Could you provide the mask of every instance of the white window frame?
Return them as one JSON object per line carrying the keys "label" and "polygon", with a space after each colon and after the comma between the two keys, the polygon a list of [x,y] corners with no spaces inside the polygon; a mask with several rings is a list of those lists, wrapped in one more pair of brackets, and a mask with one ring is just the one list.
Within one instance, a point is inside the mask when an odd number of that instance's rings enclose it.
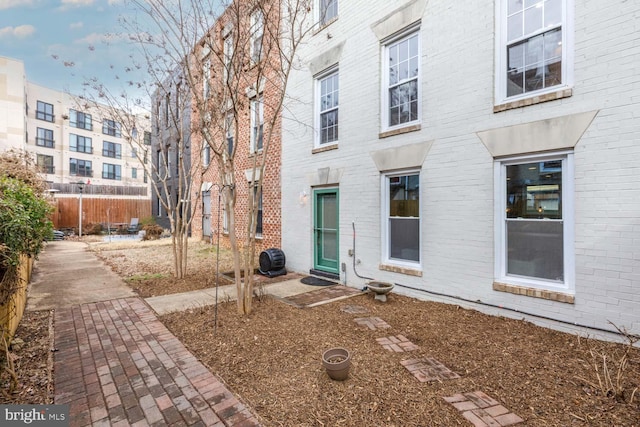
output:
{"label": "white window frame", "polygon": [[[422,117],[422,79],[421,75],[422,71],[422,47],[420,23],[418,22],[408,27],[402,31],[386,39],[382,40],[382,61],[381,116],[382,121],[381,130],[386,131],[398,129],[419,124]],[[417,34],[418,46],[418,73],[416,79],[417,83],[417,119],[412,121],[391,126],[389,123],[390,117],[390,103],[389,90],[390,86],[389,75],[389,48],[398,43],[413,36]],[[407,78],[405,81],[412,80]]]}
{"label": "white window frame", "polygon": [[223,49],[224,67],[224,81],[227,82],[233,78],[233,72],[232,63],[234,51],[234,41],[233,34],[229,33],[224,39]]}
{"label": "white window frame", "polygon": [[[317,0],[317,12],[316,21],[320,27],[324,27],[338,18],[339,14],[339,0]],[[325,16],[327,10],[330,10],[330,6],[334,6],[332,5],[335,4],[335,14],[330,16]]]}
{"label": "white window frame", "polygon": [[264,27],[264,15],[260,9],[255,9],[251,15],[250,54],[251,62],[254,64],[258,62],[262,59],[262,53],[264,49],[263,43]]}
{"label": "white window frame", "polygon": [[203,91],[203,98],[206,99],[210,98],[211,92],[210,82],[211,78],[211,58],[206,58],[203,63],[203,81],[202,85]]}
{"label": "white window frame", "polygon": [[[260,94],[255,97],[251,99],[250,107],[251,121],[250,150],[251,153],[262,152],[264,145],[264,99],[262,94]],[[259,148],[256,146],[257,140],[256,142],[257,133],[259,130],[257,124],[257,120],[262,127],[262,141],[263,147]]]}
{"label": "white window frame", "polygon": [[496,104],[500,104],[530,98],[544,94],[556,92],[573,87],[574,54],[573,50],[574,42],[574,20],[573,16],[574,0],[562,0],[562,24],[555,26],[541,29],[523,36],[520,41],[526,40],[555,28],[561,28],[562,34],[562,47],[561,84],[509,97],[507,91],[508,46],[507,21],[508,11],[507,6],[508,0],[499,0],[495,2],[496,6],[495,55],[495,92]]}
{"label": "white window frame", "polygon": [[[494,239],[495,245],[494,258],[495,262],[494,269],[495,281],[502,283],[566,293],[575,293],[575,223],[574,200],[575,189],[574,182],[574,155],[572,151],[563,151],[546,154],[517,156],[496,160],[494,164],[494,209],[495,215],[494,230],[495,234]],[[506,166],[549,161],[562,160],[562,195],[563,247],[564,269],[563,273],[564,279],[563,283],[530,277],[507,275],[506,270],[507,259],[506,254],[506,193],[507,189],[506,178]]]}
{"label": "white window frame", "polygon": [[[322,140],[321,117],[323,113],[334,111],[338,111],[338,119],[339,117],[339,85],[337,90],[338,98],[338,105],[323,111],[321,102],[322,98],[322,82],[327,79],[337,75],[339,83],[339,67],[336,65],[329,68],[316,76],[315,77],[315,96],[316,112],[314,115],[315,129],[317,130],[314,143],[314,147],[317,148],[329,145],[338,144],[339,138],[333,141],[323,143]],[[339,130],[339,119],[337,129]]]}
{"label": "white window frame", "polygon": [[[389,182],[390,178],[410,175],[418,175],[420,186],[422,188],[422,175],[420,169],[408,169],[381,174],[381,189],[382,191],[381,202],[382,211],[381,209],[382,241],[381,245],[382,251],[382,264],[391,265],[417,270],[422,270],[422,250],[423,246],[422,241],[423,228],[422,223],[422,204],[419,203],[419,216],[418,220],[419,232],[419,245],[418,254],[419,260],[416,262],[391,258],[390,253],[390,229],[389,225],[390,211],[389,188]],[[422,198],[422,192],[420,189],[420,198]]]}
{"label": "white window frame", "polygon": [[208,143],[205,140],[202,144],[202,166],[207,167],[211,162],[211,148]]}

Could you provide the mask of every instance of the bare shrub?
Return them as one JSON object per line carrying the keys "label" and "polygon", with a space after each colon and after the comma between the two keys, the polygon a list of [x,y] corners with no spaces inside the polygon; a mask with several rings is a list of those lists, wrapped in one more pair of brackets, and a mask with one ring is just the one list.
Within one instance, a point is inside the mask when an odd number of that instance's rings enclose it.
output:
{"label": "bare shrub", "polygon": [[622,403],[633,403],[639,384],[632,382],[636,376],[629,368],[630,362],[638,364],[640,360],[632,359],[632,355],[636,353],[635,344],[640,341],[640,337],[630,333],[624,328],[611,323],[616,330],[623,336],[625,341],[624,345],[614,345],[591,339],[578,337],[579,348],[585,348],[587,361],[593,375],[592,380],[576,377],[586,383],[599,393]]}
{"label": "bare shrub", "polygon": [[162,234],[164,230],[161,226],[154,224],[146,224],[148,225],[144,225],[142,229],[145,231],[143,238],[143,240],[155,240],[159,239]]}

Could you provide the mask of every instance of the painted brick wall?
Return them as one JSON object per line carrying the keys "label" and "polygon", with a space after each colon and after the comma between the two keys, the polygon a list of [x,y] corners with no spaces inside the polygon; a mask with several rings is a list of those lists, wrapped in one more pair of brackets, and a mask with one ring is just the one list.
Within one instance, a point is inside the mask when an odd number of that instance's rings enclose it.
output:
{"label": "painted brick wall", "polygon": [[[627,1],[599,2],[575,0],[573,93],[570,97],[494,113],[495,1],[462,2],[428,1],[421,17],[421,85],[422,119],[420,131],[379,139],[380,119],[381,44],[370,27],[404,2],[375,1],[340,2],[339,19],[310,38],[301,55],[305,66],[332,47],[344,43],[339,62],[340,82],[340,134],[339,149],[313,154],[313,74],[304,66],[292,76],[288,91],[290,100],[283,119],[282,187],[283,243],[289,268],[307,272],[313,265],[312,228],[312,184],[320,169],[340,170],[340,261],[348,267],[342,277],[349,285],[361,287],[367,280],[356,277],[349,249],[353,249],[353,223],[356,227],[356,270],[360,275],[485,302],[568,321],[610,329],[609,321],[640,333],[640,172],[637,165],[640,152],[640,34],[637,21],[640,5]],[[599,112],[574,149],[575,173],[575,304],[569,304],[494,291],[494,160],[475,132],[595,110]],[[434,141],[421,170],[422,277],[381,271],[381,179],[370,152],[424,141]],[[367,9],[368,21],[362,19],[362,9]]]}

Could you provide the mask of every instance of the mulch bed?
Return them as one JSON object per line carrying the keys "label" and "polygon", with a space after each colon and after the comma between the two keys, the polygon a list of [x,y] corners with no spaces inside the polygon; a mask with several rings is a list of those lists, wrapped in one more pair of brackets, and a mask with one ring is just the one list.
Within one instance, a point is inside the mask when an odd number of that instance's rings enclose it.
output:
{"label": "mulch bed", "polygon": [[[255,302],[253,314],[245,317],[238,316],[234,303],[222,304],[218,311],[218,323],[215,329],[213,308],[206,308],[163,316],[161,320],[215,373],[246,401],[268,426],[380,426],[471,425],[443,397],[480,390],[488,394],[525,420],[523,426],[639,426],[640,397],[637,392],[632,405],[604,395],[590,383],[597,382],[589,348],[606,351],[613,356],[625,349],[620,345],[590,340],[536,326],[523,321],[491,316],[452,305],[421,301],[391,294],[387,303],[374,301],[372,296],[360,296],[312,308],[299,309],[270,298]],[[424,357],[435,358],[461,377],[453,380],[420,382],[402,365],[400,361]],[[345,347],[352,352],[352,365],[349,378],[343,382],[332,381],[322,369],[321,353],[329,347]],[[631,354],[625,378],[625,401],[629,401],[634,388],[640,387],[640,350],[634,349]],[[398,353],[385,350],[375,339],[391,335],[401,335],[420,347],[415,351]],[[368,316],[381,318],[390,325],[389,329],[370,330],[357,324],[354,319]],[[369,314],[342,311],[355,304],[365,307]]]}

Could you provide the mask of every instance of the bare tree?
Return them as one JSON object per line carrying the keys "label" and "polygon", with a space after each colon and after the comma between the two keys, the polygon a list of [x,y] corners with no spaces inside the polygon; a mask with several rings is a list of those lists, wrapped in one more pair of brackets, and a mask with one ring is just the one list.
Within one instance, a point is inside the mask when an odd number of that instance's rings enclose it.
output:
{"label": "bare tree", "polygon": [[[310,18],[310,0],[236,0],[225,2],[210,0],[167,2],[156,0],[129,0],[127,5],[137,10],[136,19],[123,19],[124,30],[135,48],[136,55],[132,57],[132,68],[147,70],[148,81],[128,83],[131,88],[147,92],[153,104],[147,110],[153,110],[152,130],[162,143],[154,162],[147,162],[148,172],[154,176],[154,191],[159,195],[173,195],[162,199],[162,205],[170,216],[177,276],[182,277],[186,270],[187,230],[191,220],[190,209],[198,203],[200,189],[190,188],[196,176],[215,176],[215,186],[220,192],[228,217],[229,243],[234,255],[234,268],[238,299],[238,312],[245,314],[251,312],[253,289],[253,273],[256,262],[256,224],[265,168],[269,167],[270,148],[280,136],[280,120],[289,74],[295,63],[296,52],[306,33],[313,28]],[[139,100],[132,100],[126,93],[112,94],[94,80],[91,86],[103,102],[106,98],[115,107],[127,113],[120,120],[134,120],[126,125],[128,141],[141,147],[140,154],[144,153],[144,143],[133,131],[141,117],[130,113],[142,104]],[[239,170],[237,145],[244,139],[250,139],[252,153],[250,167],[250,190],[241,195],[237,176],[245,172]],[[248,217],[241,220],[236,216],[238,197],[243,197],[242,204],[247,206]],[[206,149],[210,154],[210,164],[203,164],[199,151],[193,149]],[[185,154],[191,148],[193,152],[191,169],[184,161]],[[168,188],[175,180],[172,174],[177,174],[177,188]],[[235,144],[230,144],[229,134],[236,136]],[[189,122],[185,121],[187,111],[191,112]]]}

